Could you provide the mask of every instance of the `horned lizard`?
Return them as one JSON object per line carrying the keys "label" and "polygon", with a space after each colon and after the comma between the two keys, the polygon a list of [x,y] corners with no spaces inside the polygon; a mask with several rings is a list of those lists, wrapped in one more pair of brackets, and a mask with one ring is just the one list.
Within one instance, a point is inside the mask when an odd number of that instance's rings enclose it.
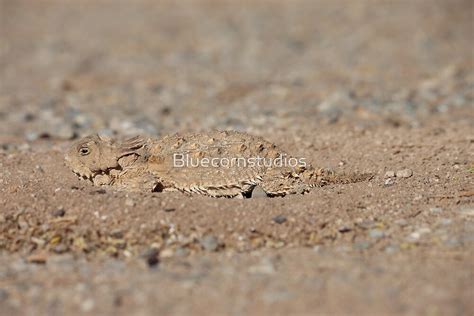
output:
{"label": "horned lizard", "polygon": [[120,142],[97,135],[91,135],[80,140],[68,150],[65,157],[67,165],[79,176],[93,182],[96,186],[113,185],[128,190],[135,190],[159,192],[176,191],[201,194],[216,197],[231,197],[240,198],[251,197],[254,188],[270,197],[309,192],[311,188],[333,183],[349,183],[363,181],[370,178],[371,174],[337,175],[328,169],[316,169],[303,159],[290,156],[272,143],[259,137],[240,132],[230,131],[213,131],[208,133],[194,133],[169,135],[159,140],[137,136]]}

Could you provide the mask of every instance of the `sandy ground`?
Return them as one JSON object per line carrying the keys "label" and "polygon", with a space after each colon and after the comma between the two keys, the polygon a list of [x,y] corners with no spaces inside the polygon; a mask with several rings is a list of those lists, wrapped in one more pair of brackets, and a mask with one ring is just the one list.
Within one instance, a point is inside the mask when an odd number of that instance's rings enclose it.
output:
{"label": "sandy ground", "polygon": [[[473,5],[471,1],[211,1],[4,1],[0,1],[0,262],[0,315],[13,315],[472,315],[474,311],[474,132]],[[96,131],[116,137],[139,134],[158,137],[179,131],[203,131],[212,129],[242,130],[264,137],[291,153],[339,172],[372,172],[376,176],[368,182],[321,187],[306,194],[281,198],[217,199],[173,193],[129,193],[80,181],[64,164],[64,152],[73,140]]]}

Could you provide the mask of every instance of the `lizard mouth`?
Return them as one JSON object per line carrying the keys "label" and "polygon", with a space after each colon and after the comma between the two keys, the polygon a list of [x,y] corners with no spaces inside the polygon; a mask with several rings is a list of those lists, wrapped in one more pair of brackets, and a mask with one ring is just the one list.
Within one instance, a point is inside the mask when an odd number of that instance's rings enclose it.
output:
{"label": "lizard mouth", "polygon": [[81,172],[74,171],[74,174],[80,178],[84,180],[90,180],[92,181],[95,175],[89,174],[79,173]]}
{"label": "lizard mouth", "polygon": [[[121,170],[121,168],[109,168],[105,170],[104,170],[86,171],[73,171],[76,176],[83,180],[90,181],[95,184],[98,183],[105,184],[109,183],[113,181],[114,175],[111,174],[111,171],[116,170]],[[104,179],[109,179],[107,180]]]}

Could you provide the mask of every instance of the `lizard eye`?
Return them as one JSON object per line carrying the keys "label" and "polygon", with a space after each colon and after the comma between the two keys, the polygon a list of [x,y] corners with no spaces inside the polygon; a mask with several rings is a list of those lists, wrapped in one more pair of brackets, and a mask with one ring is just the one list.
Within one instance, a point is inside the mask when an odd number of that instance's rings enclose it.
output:
{"label": "lizard eye", "polygon": [[89,154],[90,153],[90,149],[86,147],[83,147],[79,149],[79,151],[80,155],[85,156]]}

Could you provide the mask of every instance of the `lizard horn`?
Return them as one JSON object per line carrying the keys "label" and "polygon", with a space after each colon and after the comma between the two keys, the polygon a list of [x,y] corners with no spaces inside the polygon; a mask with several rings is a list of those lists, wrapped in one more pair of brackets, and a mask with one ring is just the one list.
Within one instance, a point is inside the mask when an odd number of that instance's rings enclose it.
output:
{"label": "lizard horn", "polygon": [[120,156],[129,155],[127,154],[137,153],[137,150],[143,147],[146,143],[146,139],[141,136],[137,136],[130,138],[121,143],[119,147],[119,152]]}

